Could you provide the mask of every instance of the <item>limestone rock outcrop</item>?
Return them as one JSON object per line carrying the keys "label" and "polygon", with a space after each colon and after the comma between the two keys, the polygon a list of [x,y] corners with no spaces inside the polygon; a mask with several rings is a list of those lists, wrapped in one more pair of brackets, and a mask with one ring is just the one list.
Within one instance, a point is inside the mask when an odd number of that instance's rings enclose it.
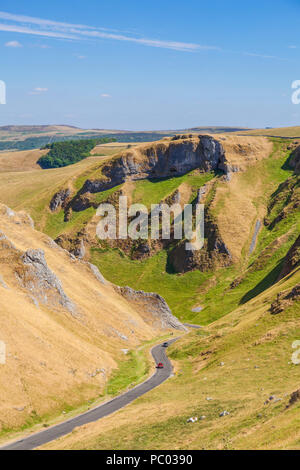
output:
{"label": "limestone rock outcrop", "polygon": [[226,172],[227,167],[225,153],[222,144],[217,140],[211,136],[203,135],[197,136],[176,136],[171,140],[162,141],[154,144],[148,145],[142,148],[128,150],[119,157],[114,159],[102,168],[102,173],[105,179],[97,180],[87,180],[82,189],[81,193],[97,193],[111,188],[125,182],[127,178],[135,179],[156,178],[164,178],[182,175],[195,169],[199,169],[205,172],[221,170]]}
{"label": "limestone rock outcrop", "polygon": [[291,272],[297,267],[300,266],[300,236],[299,236],[289,251],[285,259],[283,267],[279,277],[279,279],[281,279],[286,276]]}
{"label": "limestone rock outcrop", "polygon": [[294,288],[287,292],[282,292],[278,294],[276,299],[271,305],[270,310],[271,314],[276,315],[282,312],[292,305],[296,301],[300,302],[300,284],[297,284]]}
{"label": "limestone rock outcrop", "polygon": [[89,266],[92,272],[98,281],[102,284],[107,284],[107,282],[104,277],[99,270],[98,267],[90,263],[88,263]]}
{"label": "limestone rock outcrop", "polygon": [[46,261],[44,253],[42,250],[27,250],[21,258],[22,262],[26,267],[27,269],[17,271],[17,276],[24,287],[40,302],[46,304],[50,304],[54,306],[61,306],[69,311],[72,315],[76,315],[77,308],[72,301],[68,298],[63,289],[61,282],[53,272],[49,268]]}
{"label": "limestone rock outcrop", "polygon": [[63,208],[65,205],[71,193],[70,189],[62,189],[54,195],[50,202],[50,207],[51,211],[55,211],[59,208]]}
{"label": "limestone rock outcrop", "polygon": [[148,323],[156,324],[160,326],[160,328],[167,329],[172,328],[185,331],[188,329],[174,316],[165,300],[159,294],[153,293],[149,293],[142,291],[137,291],[129,287],[116,287],[116,290],[125,298],[136,305],[139,309],[144,320]]}

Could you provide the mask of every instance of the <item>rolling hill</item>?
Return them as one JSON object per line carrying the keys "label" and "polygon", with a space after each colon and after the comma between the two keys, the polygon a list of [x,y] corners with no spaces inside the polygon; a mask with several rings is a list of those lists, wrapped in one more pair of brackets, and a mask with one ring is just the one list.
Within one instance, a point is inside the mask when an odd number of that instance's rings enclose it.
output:
{"label": "rolling hill", "polygon": [[[11,433],[32,427],[46,425],[54,419],[62,419],[65,413],[88,407],[91,402],[103,400],[109,396],[107,390],[108,382],[128,353],[127,366],[130,372],[123,381],[114,385],[114,393],[141,379],[148,374],[149,360],[143,349],[147,343],[151,344],[159,336],[168,335],[173,328],[185,329],[168,311],[160,299],[145,298],[142,309],[136,301],[127,300],[113,285],[106,281],[96,267],[86,262],[78,260],[53,242],[48,236],[35,230],[31,219],[25,212],[14,212],[4,204],[0,206],[0,322],[1,339],[6,345],[6,363],[0,367],[0,379],[2,386],[0,409],[0,439],[7,439]],[[137,347],[141,348],[139,353],[134,352]]]}
{"label": "rolling hill", "polygon": [[0,157],[1,151],[16,150],[30,150],[40,148],[50,143],[79,139],[94,139],[104,137],[113,137],[119,142],[130,142],[128,143],[155,141],[167,136],[174,135],[179,132],[192,132],[204,134],[209,133],[215,133],[239,131],[244,130],[243,128],[222,127],[201,127],[188,130],[176,131],[172,130],[144,131],[134,131],[101,129],[81,129],[73,126],[61,125],[25,126],[14,126],[0,126]]}
{"label": "rolling hill", "polygon": [[[48,450],[83,450],[110,449],[119,450],[160,449],[239,450],[285,450],[300,449],[300,431],[299,414],[300,408],[299,365],[292,363],[293,343],[300,338],[299,306],[300,266],[290,275],[252,300],[204,328],[184,337],[169,349],[169,355],[175,365],[176,375],[158,389],[139,399],[121,411],[98,422],[76,429],[70,434],[43,447]],[[288,295],[297,284],[298,292],[282,312],[273,316],[270,309],[279,292],[283,292]],[[197,417],[196,423],[188,422],[190,417]]]}
{"label": "rolling hill", "polygon": [[261,135],[259,136],[276,137],[287,138],[296,139],[300,139],[300,127],[298,126],[293,126],[293,127],[271,128],[261,129],[247,130],[237,131],[236,133],[240,135],[251,135],[255,136]]}
{"label": "rolling hill", "polygon": [[[199,324],[202,328],[186,335],[170,348],[170,356],[175,365],[176,375],[161,387],[114,415],[75,431],[58,442],[50,443],[46,448],[103,449],[123,449],[204,448],[208,449],[273,448],[299,448],[300,436],[298,395],[299,383],[298,366],[292,362],[293,343],[300,338],[299,307],[300,260],[299,247],[300,220],[299,165],[300,146],[297,139],[230,134],[191,134],[166,135],[162,140],[130,147],[112,143],[94,150],[95,155],[65,168],[46,170],[30,168],[31,155],[20,172],[12,167],[1,167],[0,200],[15,210],[29,212],[39,230],[29,237],[34,243],[27,244],[25,235],[14,231],[19,226],[12,222],[8,237],[21,250],[44,245],[49,236],[59,244],[46,253],[49,264],[62,280],[68,297],[80,304],[78,286],[73,299],[67,278],[69,270],[76,268],[76,280],[86,275],[87,262],[96,265],[107,280],[115,284],[161,294],[167,301],[173,313],[182,321]],[[118,210],[118,198],[120,194],[128,196],[130,202],[141,203],[148,207],[154,202],[204,203],[206,228],[204,249],[192,256],[183,250],[180,242],[145,241],[134,243],[130,240],[101,241],[94,235],[97,222],[96,209],[101,202],[113,202]],[[163,333],[143,324],[143,329],[132,348]],[[112,370],[121,358],[119,342],[115,350],[109,350]],[[106,294],[111,287],[102,285],[103,295],[107,297],[107,309],[117,293]],[[187,423],[190,416],[198,416],[197,423]],[[96,322],[95,316],[88,314],[88,322]],[[3,281],[8,282],[10,278],[3,270]],[[69,252],[72,260],[64,267]]]}
{"label": "rolling hill", "polygon": [[[185,336],[170,348],[169,355],[175,365],[175,376],[159,388],[112,416],[74,431],[69,435],[42,448],[47,449],[157,449],[216,449],[220,450],[253,449],[300,449],[300,426],[299,353],[296,349],[300,339],[300,258],[299,243],[300,223],[299,148],[295,142],[292,147],[283,140],[274,139],[272,152],[243,171],[234,175],[230,182],[222,183],[215,193],[213,208],[223,234],[231,227],[231,231],[227,234],[235,260],[233,266],[216,270],[198,286],[198,311],[189,316],[189,321],[201,323],[204,327]],[[257,219],[263,222],[257,234],[254,226]],[[189,282],[185,288],[191,293],[193,283]],[[190,417],[197,417],[196,421],[190,423]],[[249,214],[252,202],[253,216]],[[118,425],[118,435],[113,431]]]}

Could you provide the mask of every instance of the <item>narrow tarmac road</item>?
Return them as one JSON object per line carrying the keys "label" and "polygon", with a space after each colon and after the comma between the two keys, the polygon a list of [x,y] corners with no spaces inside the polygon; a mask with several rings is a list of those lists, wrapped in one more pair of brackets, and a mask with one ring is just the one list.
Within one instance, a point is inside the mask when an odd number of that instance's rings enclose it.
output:
{"label": "narrow tarmac road", "polygon": [[187,328],[200,329],[202,328],[202,326],[193,324],[185,323],[184,322],[184,326],[189,327]]}
{"label": "narrow tarmac road", "polygon": [[[144,382],[125,393],[91,410],[71,419],[12,443],[10,443],[0,448],[0,450],[32,450],[72,432],[75,427],[81,426],[98,420],[117,411],[158,386],[168,379],[171,375],[173,370],[172,365],[166,354],[166,348],[161,344],[154,347],[151,351],[153,357],[156,364],[160,362],[164,363],[164,368],[156,370],[155,374]],[[177,340],[178,338],[167,341],[169,345]]]}

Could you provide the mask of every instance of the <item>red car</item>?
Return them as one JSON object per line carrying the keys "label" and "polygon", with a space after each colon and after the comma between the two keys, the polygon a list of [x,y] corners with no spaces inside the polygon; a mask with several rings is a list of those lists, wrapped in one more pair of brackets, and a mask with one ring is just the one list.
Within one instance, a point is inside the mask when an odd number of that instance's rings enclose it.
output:
{"label": "red car", "polygon": [[164,367],[163,362],[162,364],[161,362],[157,364],[157,368],[160,369]]}

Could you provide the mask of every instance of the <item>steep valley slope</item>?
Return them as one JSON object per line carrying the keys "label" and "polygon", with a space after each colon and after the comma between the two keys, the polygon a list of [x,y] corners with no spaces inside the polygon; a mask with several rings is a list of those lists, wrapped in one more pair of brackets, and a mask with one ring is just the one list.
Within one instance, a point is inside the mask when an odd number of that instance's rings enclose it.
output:
{"label": "steep valley slope", "polygon": [[[253,299],[206,327],[186,335],[169,349],[169,355],[175,366],[176,375],[160,387],[116,414],[82,428],[77,428],[70,434],[43,447],[45,449],[111,449],[118,450],[157,449],[198,449],[203,450],[266,449],[300,449],[300,431],[299,414],[300,410],[299,363],[293,362],[299,359],[300,349],[292,346],[300,339],[300,265],[289,275]],[[278,301],[278,297],[284,299],[279,311],[272,308]],[[191,417],[196,417],[198,421],[190,422]]]}
{"label": "steep valley slope", "polygon": [[[189,318],[208,325],[185,336],[170,348],[169,354],[175,366],[175,376],[162,386],[115,415],[74,431],[69,435],[44,447],[48,449],[186,449],[300,449],[300,425],[299,421],[300,401],[299,377],[300,311],[300,258],[299,243],[300,223],[299,144],[275,140],[272,154],[256,167],[236,175],[241,177],[240,181],[232,179],[233,186],[226,190],[224,181],[214,194],[213,212],[220,222],[220,231],[226,224],[224,207],[231,208],[239,192],[243,201],[250,201],[257,210],[248,221],[249,236],[243,235],[246,242],[236,253],[237,261],[231,267],[218,269],[200,285],[198,296],[201,307]],[[259,219],[261,224],[253,242],[254,224]],[[247,212],[238,220],[234,219],[234,224],[245,223]],[[117,425],[118,435],[114,432]],[[193,423],[191,417],[197,418]]]}
{"label": "steep valley slope", "polygon": [[[151,297],[151,306],[144,317],[144,299],[137,291],[156,292],[164,297],[175,315],[182,321],[199,324],[203,327],[187,335],[170,348],[170,356],[175,365],[176,375],[159,388],[114,415],[76,431],[46,448],[102,449],[178,448],[300,448],[299,403],[299,366],[292,361],[293,343],[300,339],[299,299],[300,267],[299,243],[300,223],[300,206],[299,141],[289,139],[228,135],[200,136],[194,134],[176,136],[122,151],[112,157],[93,157],[65,169],[1,173],[0,200],[16,210],[26,210],[33,218],[39,233],[22,222],[24,215],[12,219],[3,211],[1,229],[19,252],[13,254],[13,262],[0,264],[0,271],[5,285],[22,297],[24,308],[16,307],[27,327],[19,330],[20,343],[28,344],[28,351],[36,341],[34,356],[41,354],[45,363],[42,340],[58,348],[59,356],[74,360],[69,369],[78,369],[78,378],[61,365],[59,371],[66,385],[47,371],[47,380],[58,388],[60,397],[53,406],[62,409],[69,385],[74,389],[73,401],[77,403],[78,391],[90,389],[90,396],[95,396],[92,379],[83,379],[89,359],[99,386],[103,388],[102,367],[112,371],[122,356],[126,337],[131,349],[167,331],[161,329],[161,320],[166,314],[171,326],[181,327],[164,309],[157,329],[157,316],[150,316],[158,297]],[[150,239],[137,242],[126,240],[100,241],[95,235],[97,222],[96,209],[101,202],[113,202],[117,209],[119,194],[128,196],[129,202],[141,203],[148,207],[157,202],[204,203],[206,228],[204,249],[192,254],[182,249],[182,242]],[[32,260],[32,250],[43,250],[50,270],[60,279],[63,291],[61,300],[65,306],[55,304],[50,314],[39,291],[29,294],[32,279],[23,270]],[[23,421],[23,407],[23,400],[8,402],[7,419]],[[25,383],[32,396],[41,389],[39,380],[43,365],[33,364],[36,368],[29,386]],[[91,261],[109,281],[123,287],[116,291],[111,284],[101,284],[89,270]],[[124,324],[125,313],[138,323],[133,337]],[[51,330],[51,341],[43,336],[34,321],[36,316],[47,331]],[[10,305],[9,291],[0,285],[6,311]],[[9,324],[9,336],[18,319],[15,314]],[[103,324],[120,332],[109,336]],[[130,288],[134,289],[134,302],[129,304],[125,297],[132,297]],[[36,398],[33,409],[43,413]],[[82,346],[84,352],[82,361],[76,354]],[[199,417],[196,423],[187,423],[191,416]],[[102,294],[98,314],[97,305],[98,292]],[[28,317],[34,333],[27,331]],[[58,356],[53,353],[53,370]],[[69,357],[67,349],[69,342],[72,346]],[[58,329],[59,340],[53,339]],[[51,403],[52,392],[46,399]],[[8,388],[7,397],[13,395]]]}
{"label": "steep valley slope", "polygon": [[[6,344],[6,363],[0,365],[1,396],[0,401],[0,437],[5,437],[9,432],[47,421],[55,416],[62,417],[65,412],[105,395],[107,382],[125,358],[124,352],[129,354],[145,343],[174,331],[184,331],[184,327],[170,312],[165,302],[158,296],[134,292],[130,298],[113,285],[106,281],[96,267],[84,261],[78,260],[60,247],[48,236],[34,229],[32,220],[25,212],[15,212],[4,205],[0,205],[0,341]],[[147,366],[138,373],[133,362],[132,367],[137,381],[147,373]]]}
{"label": "steep valley slope", "polygon": [[[259,227],[259,233],[266,235],[263,243],[270,244],[281,225],[285,231],[285,223],[267,226],[266,219],[272,194],[293,175],[293,167],[286,164],[290,154],[296,146],[293,142],[278,139],[270,140],[263,137],[245,137],[229,135],[207,136],[191,134],[174,136],[155,143],[145,144],[120,152],[114,157],[91,157],[75,165],[62,169],[26,172],[17,174],[3,173],[0,185],[0,198],[15,209],[24,209],[32,215],[38,229],[43,231],[76,256],[96,264],[108,279],[117,284],[147,291],[157,292],[165,297],[175,315],[185,320],[206,323],[229,311],[238,304],[240,288],[230,289],[231,284],[238,284],[241,277],[247,281],[249,293],[264,278],[268,268],[252,275],[247,267],[254,254],[250,249],[251,243],[255,247],[258,242],[257,236],[253,241],[255,227]],[[205,204],[205,248],[197,252],[189,252],[184,249],[184,242],[157,240],[99,240],[96,235],[96,227],[99,219],[96,215],[96,209],[101,202],[112,202],[118,210],[118,195],[126,195],[130,203],[141,203],[147,206],[161,202],[186,204],[200,202]],[[291,220],[292,232],[279,244],[283,253],[295,242],[296,230]],[[223,291],[229,292],[224,305]],[[201,314],[191,311],[201,307]]]}

